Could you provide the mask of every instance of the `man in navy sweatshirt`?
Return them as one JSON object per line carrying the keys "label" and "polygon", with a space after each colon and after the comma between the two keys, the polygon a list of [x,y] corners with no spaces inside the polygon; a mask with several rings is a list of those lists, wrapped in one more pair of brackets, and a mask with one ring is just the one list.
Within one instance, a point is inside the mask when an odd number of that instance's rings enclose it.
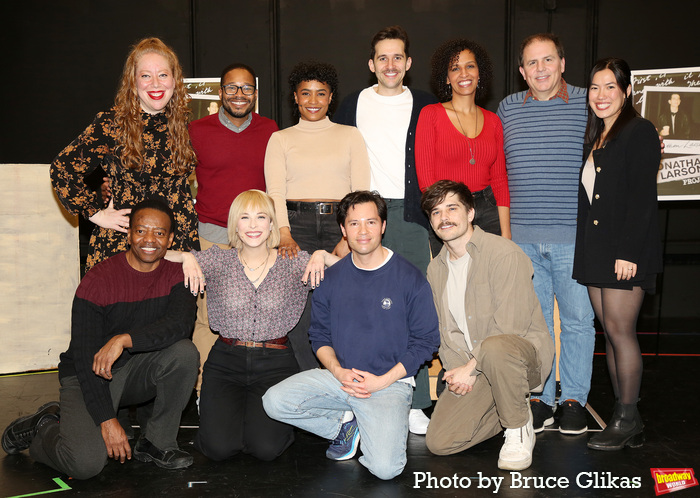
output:
{"label": "man in navy sweatshirt", "polygon": [[430,359],[439,344],[438,321],[429,285],[420,271],[401,256],[382,246],[381,241],[386,227],[387,205],[378,193],[359,191],[347,194],[340,204],[337,218],[352,253],[327,270],[324,282],[313,294],[312,317],[309,335],[316,355],[325,368],[306,371],[291,377],[270,389],[263,398],[265,410],[270,417],[296,426],[333,441],[326,454],[329,459],[344,460],[354,457],[361,439],[363,456],[358,461],[380,479],[391,479],[402,472],[406,463],[406,443],[408,432],[408,419],[413,393],[413,377],[421,364]]}
{"label": "man in navy sweatshirt", "polygon": [[[418,184],[415,166],[415,131],[420,111],[427,105],[438,102],[432,94],[404,86],[403,81],[413,62],[409,54],[409,38],[405,30],[399,25],[384,28],[375,34],[371,41],[369,69],[377,77],[377,84],[350,94],[345,98],[332,118],[334,122],[357,127],[362,134],[367,147],[370,161],[371,189],[380,193],[387,203],[388,228],[383,237],[383,245],[404,257],[425,273],[430,260],[429,233],[429,222],[420,207],[421,194]],[[422,410],[431,406],[428,366],[424,365],[417,372],[412,407],[409,417],[409,431],[416,434],[426,434],[429,420]]]}
{"label": "man in navy sweatshirt", "polygon": [[78,479],[87,479],[100,473],[110,457],[123,463],[133,455],[126,433],[115,416],[119,407],[153,401],[152,414],[141,429],[141,437],[132,451],[137,460],[154,463],[162,468],[177,469],[191,465],[193,457],[179,449],[176,441],[181,414],[191,395],[197,375],[199,354],[190,339],[195,317],[195,297],[184,287],[182,266],[163,259],[174,237],[174,217],[167,205],[158,200],[145,200],[131,210],[128,234],[129,249],[98,264],[82,279],[73,301],[71,339],[68,350],[61,354],[59,368],[61,387],[60,402],[47,403],[35,413],[15,420],[3,433],[2,447],[10,455],[28,449],[34,459]]}

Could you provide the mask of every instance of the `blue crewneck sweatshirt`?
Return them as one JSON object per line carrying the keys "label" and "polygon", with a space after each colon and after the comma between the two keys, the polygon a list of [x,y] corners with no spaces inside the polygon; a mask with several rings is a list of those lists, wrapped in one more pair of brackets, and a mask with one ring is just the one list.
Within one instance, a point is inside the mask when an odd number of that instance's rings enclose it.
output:
{"label": "blue crewneck sweatshirt", "polygon": [[439,344],[439,332],[437,316],[428,282],[418,269],[395,252],[386,264],[375,270],[370,271],[357,268],[352,261],[351,256],[346,257],[326,271],[324,282],[313,294],[311,323],[309,334],[314,351],[323,346],[331,346],[343,368],[355,368],[382,376],[399,362],[405,367],[408,377],[415,375],[420,365],[431,359]]}

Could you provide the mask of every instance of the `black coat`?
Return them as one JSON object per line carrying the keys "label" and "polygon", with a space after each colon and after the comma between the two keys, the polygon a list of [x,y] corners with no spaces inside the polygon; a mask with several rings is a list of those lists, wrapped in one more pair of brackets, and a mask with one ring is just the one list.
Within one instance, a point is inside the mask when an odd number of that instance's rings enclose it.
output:
{"label": "black coat", "polygon": [[[652,275],[662,272],[662,253],[658,223],[657,190],[656,178],[660,162],[660,146],[657,132],[652,123],[638,116],[624,126],[618,135],[607,143],[604,147],[593,152],[596,175],[592,205],[583,186],[579,181],[577,230],[574,263],[573,278],[585,285],[596,284],[615,284],[617,280],[614,271],[615,260],[620,259],[636,263],[638,267],[636,276],[628,282],[636,286]],[[584,148],[584,166],[592,147],[587,144]]]}

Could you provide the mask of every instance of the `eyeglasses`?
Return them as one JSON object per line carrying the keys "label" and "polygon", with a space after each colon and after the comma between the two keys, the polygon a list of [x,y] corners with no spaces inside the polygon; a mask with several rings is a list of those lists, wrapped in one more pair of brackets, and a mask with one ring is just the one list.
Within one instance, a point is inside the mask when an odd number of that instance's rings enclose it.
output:
{"label": "eyeglasses", "polygon": [[256,88],[254,85],[250,85],[246,84],[241,86],[233,84],[222,85],[223,92],[228,95],[237,95],[239,88],[244,95],[254,95]]}

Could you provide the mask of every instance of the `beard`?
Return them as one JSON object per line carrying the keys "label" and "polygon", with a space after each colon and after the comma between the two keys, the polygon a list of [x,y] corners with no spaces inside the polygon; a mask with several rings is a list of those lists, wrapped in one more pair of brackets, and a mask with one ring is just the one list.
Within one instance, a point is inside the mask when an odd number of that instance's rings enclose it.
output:
{"label": "beard", "polygon": [[255,99],[251,100],[246,107],[239,109],[234,109],[226,99],[222,100],[222,105],[226,113],[233,117],[238,118],[243,118],[252,112],[255,106]]}

